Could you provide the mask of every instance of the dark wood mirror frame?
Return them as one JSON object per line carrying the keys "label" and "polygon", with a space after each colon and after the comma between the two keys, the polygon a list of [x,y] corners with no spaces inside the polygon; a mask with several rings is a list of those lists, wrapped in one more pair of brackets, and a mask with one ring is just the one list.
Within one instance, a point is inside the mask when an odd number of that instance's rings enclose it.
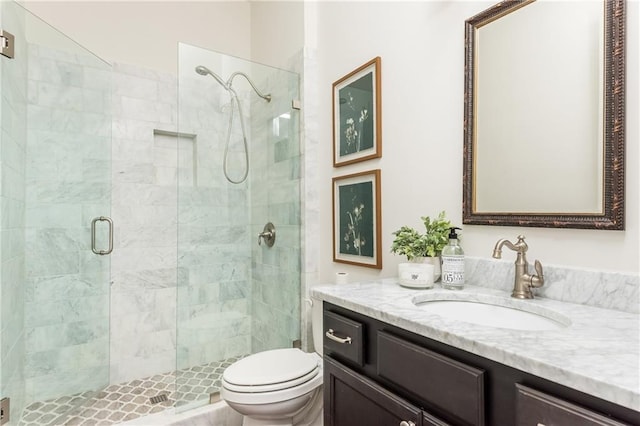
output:
{"label": "dark wood mirror frame", "polygon": [[474,102],[474,76],[475,72],[474,55],[476,29],[483,24],[521,7],[532,0],[513,0],[501,2],[465,21],[465,84],[464,107],[464,157],[463,180],[463,223],[473,225],[488,225],[623,230],[624,226],[624,171],[625,137],[625,0],[604,0],[605,17],[604,46],[604,151],[603,214],[562,214],[478,213],[474,212]]}

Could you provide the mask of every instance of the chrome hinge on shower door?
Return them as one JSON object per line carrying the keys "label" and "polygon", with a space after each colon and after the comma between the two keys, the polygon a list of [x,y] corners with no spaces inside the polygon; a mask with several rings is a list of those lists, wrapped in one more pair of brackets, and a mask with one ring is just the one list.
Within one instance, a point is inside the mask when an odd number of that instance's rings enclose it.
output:
{"label": "chrome hinge on shower door", "polygon": [[10,398],[2,398],[0,401],[0,425],[2,425],[9,422],[10,418]]}
{"label": "chrome hinge on shower door", "polygon": [[1,29],[0,30],[0,54],[9,58],[14,58],[14,39],[15,41],[14,35],[10,33]]}

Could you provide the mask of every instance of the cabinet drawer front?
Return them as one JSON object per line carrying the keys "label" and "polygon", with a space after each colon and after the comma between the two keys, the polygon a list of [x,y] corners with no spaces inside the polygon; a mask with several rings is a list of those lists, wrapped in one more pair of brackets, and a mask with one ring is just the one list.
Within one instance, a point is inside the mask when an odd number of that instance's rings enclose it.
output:
{"label": "cabinet drawer front", "polygon": [[378,375],[409,391],[429,404],[435,409],[454,416],[465,424],[481,426],[485,424],[484,389],[484,371],[469,366],[384,332],[378,332]]}
{"label": "cabinet drawer front", "polygon": [[324,354],[333,356],[339,359],[351,361],[361,367],[364,362],[364,340],[363,336],[364,326],[362,323],[355,321],[338,314],[328,311],[324,311],[323,322],[323,338]]}
{"label": "cabinet drawer front", "polygon": [[593,411],[558,398],[532,389],[516,383],[517,392],[516,403],[516,426],[536,426],[541,425],[545,426],[560,425],[601,426],[625,426],[627,425],[611,419]]}

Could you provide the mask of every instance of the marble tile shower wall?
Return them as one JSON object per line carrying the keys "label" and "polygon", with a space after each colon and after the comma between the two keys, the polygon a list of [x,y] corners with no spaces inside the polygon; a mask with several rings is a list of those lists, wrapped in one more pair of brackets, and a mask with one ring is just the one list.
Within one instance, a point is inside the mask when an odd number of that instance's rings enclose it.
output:
{"label": "marble tile shower wall", "polygon": [[[320,199],[318,191],[318,160],[320,149],[318,133],[318,106],[319,92],[316,84],[318,71],[317,56],[314,48],[306,47],[292,59],[292,68],[301,75],[301,92],[303,107],[301,120],[302,158],[301,164],[303,180],[301,211],[303,212],[302,219],[302,234],[301,241],[309,241],[320,233],[319,221],[320,215]],[[303,244],[301,248],[302,266],[301,311],[302,343],[305,350],[310,351],[314,350],[311,323],[311,310],[308,302],[310,289],[318,283],[318,244]]]}
{"label": "marble tile shower wall", "polygon": [[73,54],[29,44],[26,172],[25,255],[25,378],[26,396],[29,401],[42,400],[92,389],[108,384],[109,306],[109,258],[93,254],[89,246],[90,224],[93,217],[109,214],[111,108],[110,67],[89,55]]}
{"label": "marble tile shower wall", "polygon": [[272,100],[266,107],[255,105],[252,132],[260,137],[254,137],[251,153],[252,167],[251,195],[252,209],[252,230],[257,234],[268,221],[273,222],[277,232],[276,244],[270,248],[253,243],[252,288],[251,292],[253,317],[252,322],[252,348],[254,352],[276,348],[290,347],[294,339],[300,339],[301,243],[301,150],[298,111],[291,109],[292,100],[299,100],[299,80],[296,74],[283,71],[272,71],[259,85],[272,95]]}
{"label": "marble tile shower wall", "polygon": [[[25,196],[24,191],[25,173],[27,86],[27,64],[26,57],[17,55],[14,59],[0,58],[0,178],[1,185],[0,208],[0,269],[1,273],[0,298],[0,396],[11,396],[11,417],[18,418],[24,404],[24,357],[25,353],[24,338],[24,295],[25,277],[24,272],[25,252],[24,229]],[[24,12],[11,2],[0,2],[0,23],[10,29],[16,37],[16,51],[25,51],[24,38]]]}
{"label": "marble tile shower wall", "polygon": [[[178,202],[178,301],[177,364],[179,370],[214,361],[250,353],[251,318],[250,293],[251,259],[249,227],[250,210],[248,184],[229,184],[222,174],[230,98],[212,78],[204,78],[194,73],[181,76],[179,96],[179,124],[181,133],[191,133],[197,135],[189,142],[194,144],[192,152],[187,145],[179,152],[181,156],[195,154],[192,170],[184,169],[180,175]],[[241,135],[236,114],[236,120],[232,135],[229,170],[237,180],[236,171],[244,171],[243,151],[238,151]],[[238,87],[246,123],[250,122],[249,91]]]}
{"label": "marble tile shower wall", "polygon": [[221,96],[211,96],[202,84],[211,82],[195,74],[193,80],[181,81],[179,94],[175,76],[123,64],[113,64],[113,176],[112,215],[117,229],[112,264],[111,313],[111,384],[166,372],[193,366],[248,353],[250,330],[248,294],[246,290],[250,271],[250,252],[248,246],[248,200],[246,187],[227,184],[221,174],[227,116],[221,113]]}
{"label": "marble tile shower wall", "polygon": [[177,237],[177,165],[176,138],[157,136],[156,131],[177,132],[177,88],[175,76],[116,62],[113,66],[112,203],[112,216],[115,226],[114,250],[112,255],[110,383],[118,383],[138,378],[175,370],[176,279],[177,269],[176,251]]}

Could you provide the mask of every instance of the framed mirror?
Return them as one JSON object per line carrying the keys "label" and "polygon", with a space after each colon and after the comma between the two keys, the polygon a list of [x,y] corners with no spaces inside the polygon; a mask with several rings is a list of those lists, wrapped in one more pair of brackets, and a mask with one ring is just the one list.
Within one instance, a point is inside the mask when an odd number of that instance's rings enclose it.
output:
{"label": "framed mirror", "polygon": [[625,78],[625,1],[619,0],[566,2],[538,0],[515,0],[501,2],[467,20],[465,26],[464,168],[463,185],[463,223],[467,224],[623,230],[624,226]]}

